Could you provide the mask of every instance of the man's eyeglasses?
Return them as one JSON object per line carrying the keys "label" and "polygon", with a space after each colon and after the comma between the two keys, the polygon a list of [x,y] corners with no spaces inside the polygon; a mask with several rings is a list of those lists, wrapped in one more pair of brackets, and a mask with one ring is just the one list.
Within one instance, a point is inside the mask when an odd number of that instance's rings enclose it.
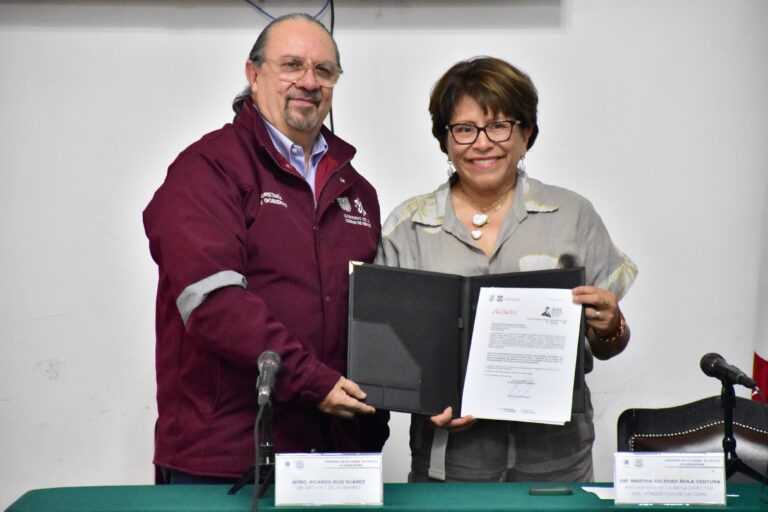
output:
{"label": "man's eyeglasses", "polygon": [[497,143],[504,142],[510,139],[515,125],[522,124],[517,120],[498,120],[481,127],[468,123],[459,123],[445,126],[449,130],[455,142],[462,145],[469,145],[474,143],[477,139],[480,132],[484,132],[489,140]]}
{"label": "man's eyeglasses", "polygon": [[272,59],[265,59],[275,70],[281,79],[290,82],[295,82],[302,79],[310,68],[312,70],[319,85],[325,87],[334,87],[343,71],[333,62],[328,61],[316,62],[298,57],[285,57],[276,60]]}

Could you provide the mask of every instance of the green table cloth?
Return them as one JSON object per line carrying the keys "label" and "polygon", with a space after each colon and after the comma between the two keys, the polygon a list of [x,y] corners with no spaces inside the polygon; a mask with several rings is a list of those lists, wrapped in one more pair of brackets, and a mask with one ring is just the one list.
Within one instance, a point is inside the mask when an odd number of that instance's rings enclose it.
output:
{"label": "green table cloth", "polygon": [[[164,486],[117,486],[57,488],[33,490],[25,494],[8,508],[8,512],[245,512],[252,510],[252,486],[246,486],[237,495],[227,495],[228,486],[212,485],[168,485]],[[504,483],[459,483],[445,484],[426,483],[422,484],[384,484],[384,507],[316,507],[323,511],[388,510],[401,512],[448,511],[581,511],[605,509],[628,510],[644,510],[671,507],[615,506],[611,500],[601,500],[593,494],[582,490],[582,485],[612,485],[608,484],[562,484],[573,489],[573,495],[555,496],[533,496],[528,493],[530,486],[554,484]],[[727,489],[728,496],[727,506],[684,506],[686,512],[696,510],[713,510],[768,511],[768,502],[760,500],[760,484],[728,484]],[[305,510],[309,507],[275,507],[272,487],[259,502],[259,510],[268,511],[278,510],[284,512]]]}

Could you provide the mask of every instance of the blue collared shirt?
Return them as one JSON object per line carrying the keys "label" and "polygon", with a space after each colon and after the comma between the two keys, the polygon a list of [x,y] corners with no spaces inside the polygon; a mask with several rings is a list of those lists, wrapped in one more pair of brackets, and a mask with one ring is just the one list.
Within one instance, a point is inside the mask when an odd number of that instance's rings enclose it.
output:
{"label": "blue collared shirt", "polygon": [[318,165],[322,158],[328,150],[328,146],[326,141],[321,133],[318,134],[313,144],[312,151],[309,160],[309,168],[306,167],[304,150],[300,145],[296,144],[283,134],[262,116],[265,125],[268,133],[273,144],[277,150],[304,178],[311,187],[316,206],[316,194],[315,189],[316,173]]}

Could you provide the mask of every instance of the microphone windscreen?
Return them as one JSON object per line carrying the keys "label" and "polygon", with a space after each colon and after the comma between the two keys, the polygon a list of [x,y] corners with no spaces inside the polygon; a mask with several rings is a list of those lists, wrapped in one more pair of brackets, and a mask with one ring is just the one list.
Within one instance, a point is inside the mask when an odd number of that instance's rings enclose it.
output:
{"label": "microphone windscreen", "polygon": [[702,370],[706,375],[716,377],[718,376],[717,367],[718,362],[724,361],[723,357],[716,353],[708,353],[703,356],[701,360],[700,365]]}
{"label": "microphone windscreen", "polygon": [[279,355],[275,352],[270,350],[266,350],[259,356],[257,364],[260,369],[264,364],[269,364],[275,366],[279,368],[281,364],[281,359]]}

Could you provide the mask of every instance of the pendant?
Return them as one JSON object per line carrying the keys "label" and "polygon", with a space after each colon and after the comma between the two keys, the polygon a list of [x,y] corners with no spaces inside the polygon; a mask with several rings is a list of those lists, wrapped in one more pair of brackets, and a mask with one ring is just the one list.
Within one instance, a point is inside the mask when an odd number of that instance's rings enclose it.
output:
{"label": "pendant", "polygon": [[471,235],[474,240],[476,240],[480,239],[482,235],[482,231],[478,229],[479,230],[473,230],[471,231]]}
{"label": "pendant", "polygon": [[472,218],[472,222],[473,226],[477,227],[481,227],[487,223],[488,221],[488,215],[484,213],[475,213]]}

